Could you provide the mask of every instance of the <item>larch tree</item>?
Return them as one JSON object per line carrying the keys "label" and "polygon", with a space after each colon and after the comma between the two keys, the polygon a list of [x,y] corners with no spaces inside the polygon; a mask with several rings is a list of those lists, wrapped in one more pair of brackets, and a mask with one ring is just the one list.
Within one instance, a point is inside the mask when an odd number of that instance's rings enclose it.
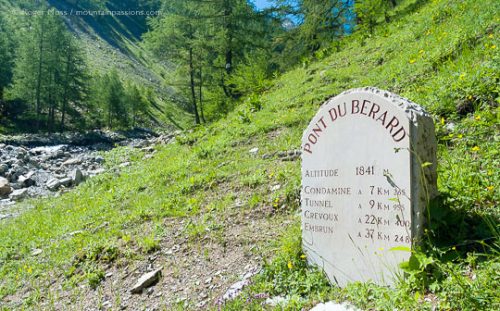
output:
{"label": "larch tree", "polygon": [[86,65],[83,57],[77,46],[76,41],[67,30],[60,16],[52,9],[44,9],[44,13],[27,18],[25,22],[25,26],[22,30],[17,53],[16,64],[14,71],[12,93],[14,97],[22,99],[29,103],[33,103],[35,115],[35,126],[37,130],[41,130],[42,116],[46,115],[45,122],[47,131],[54,131],[56,124],[56,113],[61,112],[61,128],[65,127],[67,111],[71,108],[70,104],[79,104],[84,92],[84,82],[86,75]]}

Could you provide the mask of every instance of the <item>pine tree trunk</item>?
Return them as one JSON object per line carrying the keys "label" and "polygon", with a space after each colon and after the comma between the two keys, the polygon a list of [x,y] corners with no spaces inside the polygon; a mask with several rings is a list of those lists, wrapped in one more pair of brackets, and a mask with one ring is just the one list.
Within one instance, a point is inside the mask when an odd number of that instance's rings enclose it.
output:
{"label": "pine tree trunk", "polygon": [[202,90],[203,84],[203,77],[202,68],[200,65],[199,73],[200,71],[199,94],[199,102],[201,117],[201,121],[202,119],[203,123],[206,123],[206,120],[204,115],[203,104]]}
{"label": "pine tree trunk", "polygon": [[44,30],[44,25],[42,21],[41,25],[41,29],[39,41],[39,50],[38,71],[37,75],[36,98],[36,131],[40,131],[41,104],[41,86],[42,74],[43,52],[44,52],[43,48]]}
{"label": "pine tree trunk", "polygon": [[71,51],[68,51],[67,57],[66,70],[65,80],[64,82],[66,87],[65,88],[62,102],[61,113],[61,122],[60,131],[64,133],[65,124],[66,108],[67,104],[68,90],[70,86],[69,83],[69,77],[71,66],[70,67],[71,57]]}
{"label": "pine tree trunk", "polygon": [[195,124],[200,124],[200,117],[198,111],[196,96],[195,85],[194,75],[193,54],[193,49],[189,47],[189,64],[190,82],[190,86],[192,98],[192,102],[193,108],[195,115]]}
{"label": "pine tree trunk", "polygon": [[108,103],[108,128],[111,129],[112,127],[112,110],[111,103]]}

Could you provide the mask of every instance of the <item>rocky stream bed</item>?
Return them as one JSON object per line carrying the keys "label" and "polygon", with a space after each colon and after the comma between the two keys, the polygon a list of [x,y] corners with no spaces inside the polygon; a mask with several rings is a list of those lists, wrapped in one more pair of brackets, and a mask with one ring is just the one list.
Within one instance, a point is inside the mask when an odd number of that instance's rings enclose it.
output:
{"label": "rocky stream bed", "polygon": [[[171,141],[174,135],[160,135],[151,131],[142,129],[137,129],[132,131],[122,132],[110,132],[94,131],[86,133],[79,133],[47,135],[0,136],[0,220],[16,216],[19,212],[15,204],[27,198],[44,197],[59,194],[82,183],[87,179],[105,172],[105,160],[101,153],[112,149],[117,146],[127,146],[144,149],[149,152],[154,152],[153,144],[165,144]],[[121,164],[127,167],[127,162]]]}

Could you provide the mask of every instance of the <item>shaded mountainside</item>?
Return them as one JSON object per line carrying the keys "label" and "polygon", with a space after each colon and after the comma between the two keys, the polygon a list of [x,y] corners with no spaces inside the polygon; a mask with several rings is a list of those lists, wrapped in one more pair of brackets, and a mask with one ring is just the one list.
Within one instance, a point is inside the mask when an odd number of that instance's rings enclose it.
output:
{"label": "shaded mountainside", "polygon": [[[273,81],[273,86],[249,101],[242,103],[223,120],[178,135],[167,146],[156,146],[154,156],[148,158],[143,151],[118,148],[104,155],[109,168],[126,161],[131,164],[117,173],[105,173],[56,198],[24,202],[29,210],[20,216],[0,223],[0,308],[75,310],[107,308],[131,310],[161,308],[168,310],[262,310],[307,310],[322,300],[348,301],[366,310],[498,310],[499,258],[500,134],[498,114],[500,68],[498,0],[473,1],[403,1],[392,13],[390,23],[377,26],[372,34],[356,33],[345,39],[331,51],[322,52]],[[342,289],[330,285],[323,274],[307,266],[301,250],[299,204],[301,170],[297,150],[301,148],[302,132],[323,102],[347,89],[373,86],[400,94],[423,106],[435,120],[438,143],[438,185],[441,196],[435,207],[431,207],[425,249],[417,251],[406,278],[398,281],[396,290],[368,283],[354,283]],[[223,301],[225,291],[257,266],[263,268],[252,280],[252,284],[234,301]],[[162,277],[151,287],[139,295],[129,291],[142,275],[162,268]],[[287,306],[271,306],[265,303],[267,297],[279,297]]]}
{"label": "shaded mountainside", "polygon": [[[178,102],[175,89],[165,84],[164,78],[168,77],[173,71],[172,65],[168,63],[159,61],[141,46],[141,36],[148,30],[147,21],[148,15],[154,16],[158,11],[157,1],[128,0],[124,1],[84,1],[70,0],[66,1],[48,0],[49,6],[55,8],[64,19],[67,27],[78,39],[82,48],[85,52],[90,71],[102,74],[116,68],[121,76],[141,86],[154,88],[156,99],[149,112],[153,126],[167,126],[174,127],[178,125],[183,127],[190,123],[190,116],[173,102]],[[0,9],[12,11],[21,8],[25,13],[36,9],[36,5],[27,1],[18,1],[2,0],[0,4]],[[15,14],[22,14],[22,10]],[[110,12],[115,12],[113,16]]]}

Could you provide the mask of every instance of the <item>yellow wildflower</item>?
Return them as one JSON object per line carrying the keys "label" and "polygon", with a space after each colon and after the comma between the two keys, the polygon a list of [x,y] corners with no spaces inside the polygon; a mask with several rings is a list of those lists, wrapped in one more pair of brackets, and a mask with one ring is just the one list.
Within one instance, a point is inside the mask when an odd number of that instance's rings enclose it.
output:
{"label": "yellow wildflower", "polygon": [[409,62],[411,64],[415,63],[416,61],[416,59],[410,59]]}
{"label": "yellow wildflower", "polygon": [[287,267],[289,268],[287,269],[292,269],[293,267],[293,265],[291,261],[288,261]]}
{"label": "yellow wildflower", "polygon": [[459,78],[460,80],[465,79],[463,78],[467,75],[465,73],[461,73],[463,74],[460,74]]}
{"label": "yellow wildflower", "polygon": [[493,33],[492,35],[491,33],[488,37],[488,38],[493,39],[494,37]]}
{"label": "yellow wildflower", "polygon": [[488,176],[492,176],[493,174],[493,173],[490,169],[487,173]]}
{"label": "yellow wildflower", "polygon": [[452,250],[456,250],[456,247],[454,246],[453,245]]}
{"label": "yellow wildflower", "polygon": [[473,96],[471,95],[470,94],[467,98],[470,100],[472,100]]}
{"label": "yellow wildflower", "polygon": [[472,151],[479,151],[480,149],[480,147],[476,146],[475,145],[472,149]]}
{"label": "yellow wildflower", "polygon": [[463,138],[463,134],[458,134],[458,138],[461,139]]}
{"label": "yellow wildflower", "polygon": [[301,259],[305,259],[307,256],[304,254],[300,256]]}
{"label": "yellow wildflower", "polygon": [[488,191],[491,191],[495,188],[492,186],[488,186],[486,187]]}
{"label": "yellow wildflower", "polygon": [[475,120],[479,121],[480,119],[481,121],[481,116],[479,115],[478,114],[475,118]]}
{"label": "yellow wildflower", "polygon": [[440,125],[444,125],[445,124],[445,120],[444,117],[441,117],[440,123],[442,124]]}
{"label": "yellow wildflower", "polygon": [[419,54],[423,54],[424,52],[424,50],[422,48],[419,52]]}
{"label": "yellow wildflower", "polygon": [[453,132],[452,134],[451,132],[449,135],[450,138],[453,138],[454,136]]}
{"label": "yellow wildflower", "polygon": [[491,45],[490,49],[491,48],[492,49],[496,49],[496,45]]}

